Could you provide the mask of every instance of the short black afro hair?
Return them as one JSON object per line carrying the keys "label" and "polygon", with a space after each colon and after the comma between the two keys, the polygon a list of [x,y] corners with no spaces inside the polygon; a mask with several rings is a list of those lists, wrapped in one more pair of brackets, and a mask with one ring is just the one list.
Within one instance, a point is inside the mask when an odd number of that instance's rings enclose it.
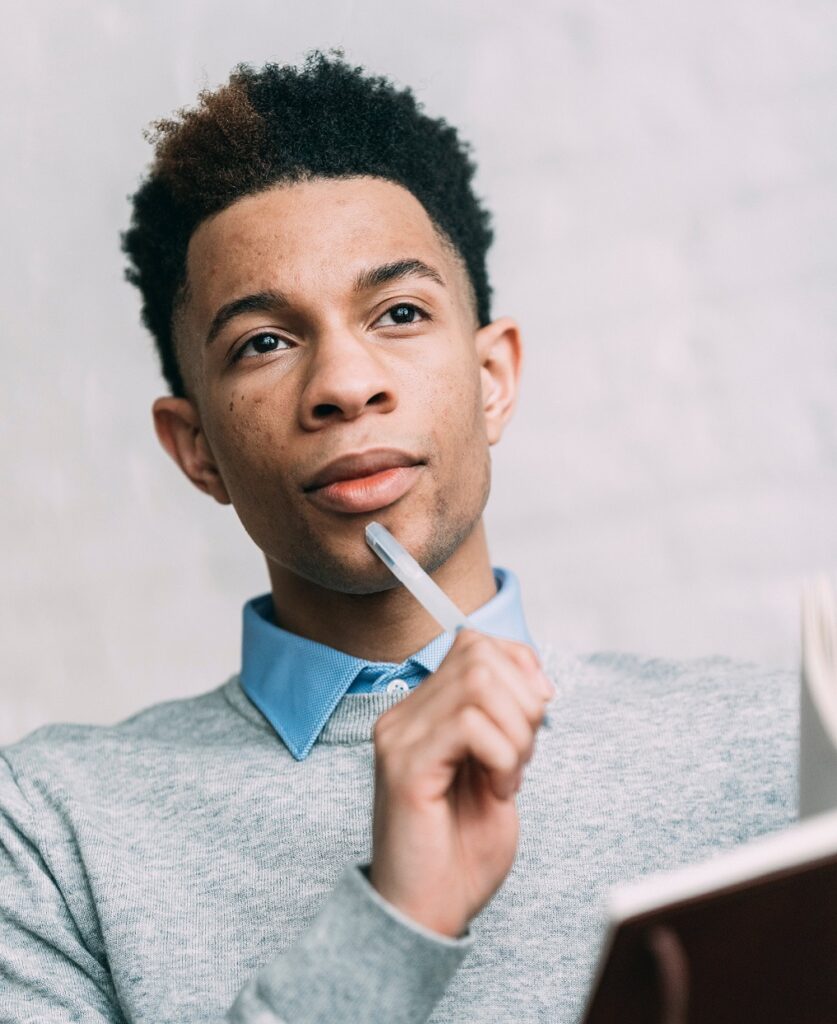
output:
{"label": "short black afro hair", "polygon": [[186,395],[173,343],[172,324],[186,281],[186,256],[189,239],[201,221],[239,199],[283,182],[367,175],[388,179],[405,187],[421,202],[434,226],[462,259],[470,282],[475,315],[480,327],[490,322],[490,290],[485,258],[493,237],[490,217],[470,187],[476,167],[470,157],[470,147],[445,120],[428,118],[408,87],[400,91],[384,77],[365,76],[363,68],[349,66],[339,48],[326,55],[316,49],[307,54],[302,68],[267,64],[259,71],[246,64],[237,65],[225,86],[200,92],[196,108],[179,110],[176,118],[156,121],[147,135],[155,145],[155,160],[132,200],[132,225],[122,236],[122,248],[129,262],[125,277],[142,292],[142,320],[154,337],[165,378],[174,396]]}

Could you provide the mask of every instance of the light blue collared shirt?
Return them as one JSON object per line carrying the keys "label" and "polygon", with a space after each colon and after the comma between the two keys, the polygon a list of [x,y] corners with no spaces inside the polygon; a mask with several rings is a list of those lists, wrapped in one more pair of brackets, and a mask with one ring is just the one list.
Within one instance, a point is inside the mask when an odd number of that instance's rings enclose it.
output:
{"label": "light blue collared shirt", "polygon": [[[301,760],[307,756],[335,708],[345,694],[412,689],[440,666],[454,641],[453,633],[443,632],[400,664],[365,660],[289,632],[275,624],[271,593],[247,601],[243,611],[242,665],[240,679],[242,689],[268,720],[296,759]],[[517,578],[511,570],[493,567],[497,590],[495,596],[467,617],[480,632],[537,646],[531,639],[524,617]]]}

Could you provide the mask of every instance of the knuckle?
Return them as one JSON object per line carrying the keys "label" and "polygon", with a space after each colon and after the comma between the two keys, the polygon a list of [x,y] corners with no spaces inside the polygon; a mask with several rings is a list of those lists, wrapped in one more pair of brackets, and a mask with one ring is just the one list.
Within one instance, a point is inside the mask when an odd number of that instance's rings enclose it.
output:
{"label": "knuckle", "polygon": [[490,672],[487,666],[481,662],[476,662],[469,665],[464,672],[462,683],[463,690],[467,698],[478,700],[484,696],[490,683]]}
{"label": "knuckle", "polygon": [[531,728],[533,736],[535,731],[541,723],[546,713],[546,706],[542,700],[538,697],[533,699],[531,703],[527,705],[526,712],[526,716]]}
{"label": "knuckle", "polygon": [[460,709],[459,718],[461,728],[468,733],[472,733],[480,728],[483,723],[483,716],[477,709],[472,706],[466,706]]}
{"label": "knuckle", "polygon": [[527,727],[522,731],[517,743],[515,744],[521,763],[528,760],[533,750],[534,738],[534,730],[527,722]]}
{"label": "knuckle", "polygon": [[504,772],[509,773],[516,772],[520,766],[520,758],[518,752],[510,745],[504,748],[499,753],[499,768]]}
{"label": "knuckle", "polygon": [[536,673],[541,674],[543,670],[542,669],[541,661],[536,653],[527,647],[525,657],[527,660],[527,664],[530,671]]}
{"label": "knuckle", "polygon": [[486,634],[472,630],[470,633],[470,640],[469,647],[476,656],[484,656],[495,647],[495,639]]}
{"label": "knuckle", "polygon": [[520,644],[518,647],[517,656],[522,667],[527,669],[532,672],[540,672],[540,662],[538,656],[528,645]]}

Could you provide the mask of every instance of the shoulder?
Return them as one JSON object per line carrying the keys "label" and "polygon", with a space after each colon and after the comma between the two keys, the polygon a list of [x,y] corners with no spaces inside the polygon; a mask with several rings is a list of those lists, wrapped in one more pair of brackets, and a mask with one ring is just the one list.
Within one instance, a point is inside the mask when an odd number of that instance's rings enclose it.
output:
{"label": "shoulder", "polygon": [[589,700],[616,697],[629,706],[639,703],[648,708],[659,702],[688,707],[693,712],[701,707],[727,705],[756,714],[783,715],[798,705],[799,689],[799,671],[720,655],[685,658],[660,657],[625,651],[601,651],[576,654],[563,654],[551,645],[542,645],[545,669],[555,678],[559,691]]}
{"label": "shoulder", "polygon": [[19,799],[19,794],[38,805],[59,803],[72,794],[133,785],[144,775],[158,772],[165,764],[172,768],[179,762],[194,763],[208,747],[236,748],[244,744],[249,726],[227,699],[227,690],[237,682],[236,676],[210,691],[196,696],[163,702],[150,706],[115,724],[105,725],[59,723],[41,726],[17,742],[0,747],[0,810]]}
{"label": "shoulder", "polygon": [[715,728],[725,723],[731,730],[751,732],[755,728],[771,729],[778,723],[784,728],[798,719],[799,673],[795,670],[773,667],[725,656],[710,656],[682,659],[651,657],[630,653],[598,652],[581,657],[582,672],[589,688],[611,694],[617,693],[626,706],[640,705],[651,715],[655,708],[665,714],[688,720],[696,726],[712,723]]}
{"label": "shoulder", "polygon": [[671,658],[607,651],[560,657],[553,662],[558,693],[549,714],[555,723],[549,738],[555,758],[573,757],[606,786],[613,780],[635,805],[659,810],[661,822],[682,818],[692,828],[713,831],[739,841],[784,826],[797,816],[800,672],[723,656]]}
{"label": "shoulder", "polygon": [[544,658],[557,687],[556,712],[563,710],[576,727],[618,738],[621,750],[643,747],[700,760],[714,756],[746,763],[748,758],[756,757],[786,766],[795,764],[799,732],[799,670],[773,667],[721,655],[686,659],[646,656],[631,652],[606,651]]}

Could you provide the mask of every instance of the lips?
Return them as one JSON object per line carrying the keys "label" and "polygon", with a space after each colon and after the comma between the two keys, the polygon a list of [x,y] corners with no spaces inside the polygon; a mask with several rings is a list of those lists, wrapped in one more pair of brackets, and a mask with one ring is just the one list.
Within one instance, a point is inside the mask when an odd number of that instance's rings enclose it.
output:
{"label": "lips", "polygon": [[304,493],[312,492],[337,482],[368,477],[388,470],[419,465],[423,461],[406,451],[389,448],[378,448],[344,456],[330,463],[321,470],[303,486]]}
{"label": "lips", "polygon": [[334,482],[310,491],[307,496],[312,503],[321,509],[332,513],[355,514],[372,512],[394,504],[411,490],[424,471],[423,464],[389,469],[364,477]]}

